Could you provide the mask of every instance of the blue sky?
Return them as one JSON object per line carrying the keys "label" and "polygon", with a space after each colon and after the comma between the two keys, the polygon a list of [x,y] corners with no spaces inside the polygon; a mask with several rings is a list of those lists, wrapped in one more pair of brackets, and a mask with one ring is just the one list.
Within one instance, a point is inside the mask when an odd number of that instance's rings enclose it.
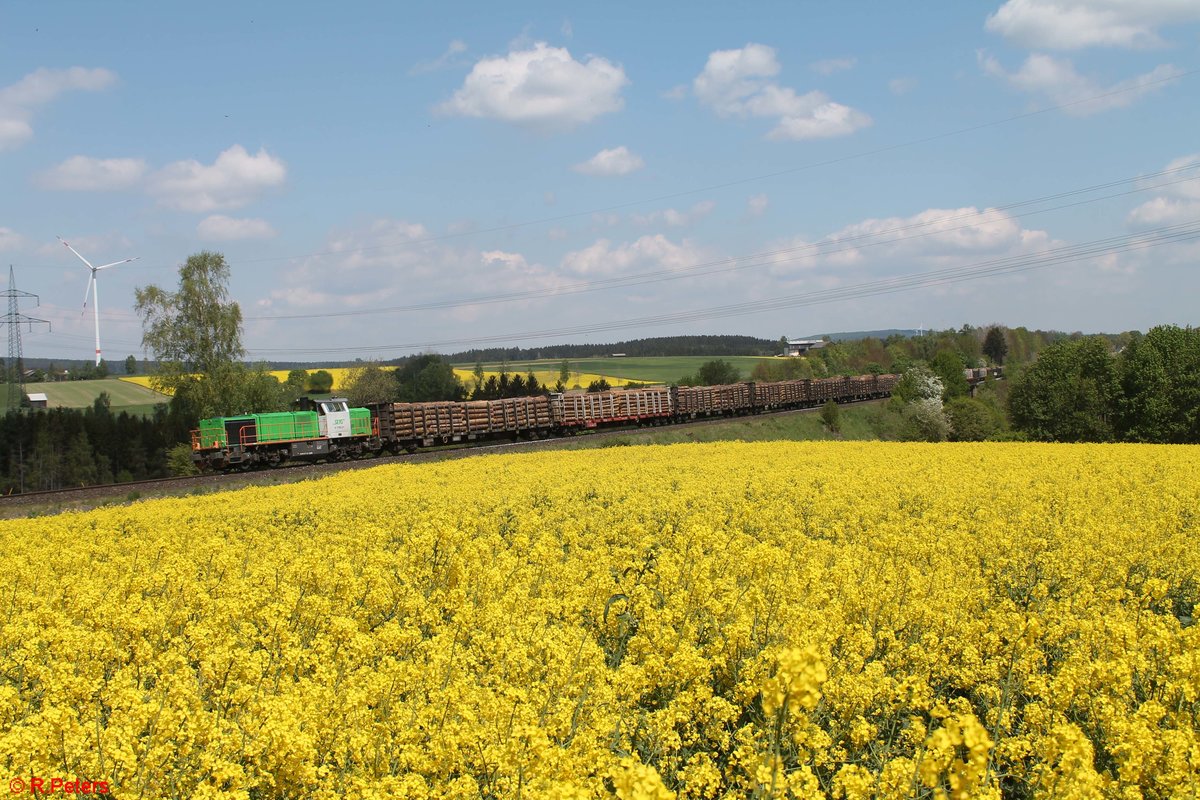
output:
{"label": "blue sky", "polygon": [[250,357],[277,360],[386,359],[428,349],[583,342],[690,333],[804,336],[824,331],[1001,324],[1083,331],[1142,329],[1160,323],[1197,324],[1200,272],[1200,5],[1192,0],[995,0],[986,3],[486,4],[7,3],[0,11],[0,257],[15,266],[18,288],[41,295],[42,306],[21,311],[53,322],[53,331],[24,333],[26,355],[87,359],[93,348],[91,309],[81,314],[88,272],[55,238],[61,236],[96,264],[139,257],[99,274],[102,350],[111,361],[142,352],[133,289],[153,283],[173,289],[178,264],[202,248],[226,254]]}

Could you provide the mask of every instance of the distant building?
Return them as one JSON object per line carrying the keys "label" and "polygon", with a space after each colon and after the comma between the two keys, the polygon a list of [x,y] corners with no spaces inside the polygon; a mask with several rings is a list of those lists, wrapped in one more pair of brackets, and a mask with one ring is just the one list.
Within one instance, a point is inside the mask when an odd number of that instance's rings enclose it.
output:
{"label": "distant building", "polygon": [[32,408],[48,408],[48,399],[46,393],[30,393],[28,396]]}
{"label": "distant building", "polygon": [[626,353],[613,353],[609,356],[612,357],[625,357]]}
{"label": "distant building", "polygon": [[827,342],[823,340],[788,340],[785,356],[803,356],[812,350],[819,349],[826,346]]}

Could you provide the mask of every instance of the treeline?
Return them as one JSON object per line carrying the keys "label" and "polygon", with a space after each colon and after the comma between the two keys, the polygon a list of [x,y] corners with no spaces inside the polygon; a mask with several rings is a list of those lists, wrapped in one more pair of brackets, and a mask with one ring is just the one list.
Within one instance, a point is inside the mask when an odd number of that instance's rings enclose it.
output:
{"label": "treeline", "polygon": [[58,489],[167,476],[167,450],[180,441],[167,423],[165,410],[152,417],[132,416],[124,412],[113,414],[103,393],[91,407],[86,409],[58,408],[25,412],[9,411],[0,422],[0,478],[5,493]]}
{"label": "treeline", "polygon": [[475,349],[447,355],[447,359],[453,363],[493,362],[550,359],[572,359],[609,356],[614,353],[632,357],[709,356],[716,357],[742,355],[778,355],[781,351],[780,341],[746,336],[696,335],[639,339],[603,344],[564,344],[533,348],[497,348]]}
{"label": "treeline", "polygon": [[1015,375],[1007,403],[1013,426],[1031,439],[1042,441],[1088,442],[1115,441],[1171,443],[1200,443],[1200,328],[1159,326],[1144,334],[1132,334],[1125,345],[1116,353],[1107,338],[1093,337],[1061,342],[1046,348],[1033,363]]}

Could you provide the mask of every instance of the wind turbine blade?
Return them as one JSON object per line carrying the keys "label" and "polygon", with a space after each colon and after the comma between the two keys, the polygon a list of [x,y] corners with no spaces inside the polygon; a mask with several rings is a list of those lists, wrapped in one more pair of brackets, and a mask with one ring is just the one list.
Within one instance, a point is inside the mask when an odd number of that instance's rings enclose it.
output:
{"label": "wind turbine blade", "polygon": [[87,283],[83,305],[83,311],[80,313],[85,315],[87,306],[88,299],[91,294],[94,281],[94,276],[89,276]]}
{"label": "wind turbine blade", "polygon": [[73,253],[91,269],[95,269],[89,261],[80,254],[64,240],[58,237],[60,242],[65,246]]}
{"label": "wind turbine blade", "polygon": [[98,271],[99,270],[114,266],[121,264],[130,262],[138,260],[138,256],[134,258],[127,259],[120,261],[111,263],[96,267],[93,268]]}

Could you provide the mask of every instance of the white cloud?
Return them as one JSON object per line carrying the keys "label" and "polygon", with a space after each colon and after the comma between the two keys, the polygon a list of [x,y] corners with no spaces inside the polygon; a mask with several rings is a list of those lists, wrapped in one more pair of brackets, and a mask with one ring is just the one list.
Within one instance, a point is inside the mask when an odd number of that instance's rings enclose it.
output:
{"label": "white cloud", "polygon": [[446,50],[434,60],[419,62],[409,69],[408,74],[413,75],[437,71],[458,66],[460,62],[459,56],[466,52],[468,48],[465,42],[456,39],[451,41]]}
{"label": "white cloud", "polygon": [[252,156],[240,145],[234,145],[219,155],[213,165],[206,165],[194,160],[179,161],[168,165],[149,177],[149,190],[164,205],[185,211],[200,212],[237,208],[253,202],[264,190],[284,184],[287,172],[285,163],[262,149]]}
{"label": "white cloud", "polygon": [[130,188],[140,182],[147,170],[146,162],[142,159],[128,158],[100,159],[77,155],[48,170],[37,178],[38,185],[46,189],[76,191],[106,191]]}
{"label": "white cloud", "polygon": [[531,48],[510,52],[507,56],[485,58],[476,63],[454,96],[437,107],[439,113],[494,119],[543,130],[567,130],[591,121],[604,114],[618,111],[623,107],[622,88],[629,82],[622,68],[601,57],[589,55],[584,62],[576,61],[566,48],[551,47],[544,42],[537,42]]}
{"label": "white cloud", "polygon": [[665,99],[673,101],[678,101],[687,97],[690,88],[685,84],[680,84],[662,92],[661,96]]}
{"label": "white cloud", "polygon": [[835,58],[820,60],[810,65],[811,69],[819,74],[827,76],[842,71],[851,69],[857,64],[857,59],[852,57],[846,57],[842,58]]}
{"label": "white cloud", "polygon": [[853,268],[870,273],[904,274],[913,272],[915,267],[965,266],[972,257],[1003,256],[1031,252],[1054,244],[1046,232],[1022,228],[1015,218],[1002,211],[966,207],[955,209],[929,209],[908,217],[872,218],[848,225],[818,241],[797,238],[771,248],[775,253],[771,273],[783,279],[820,268],[838,271]]}
{"label": "white cloud", "polygon": [[20,146],[33,136],[31,121],[35,109],[51,102],[65,92],[74,90],[95,91],[105,89],[116,82],[116,74],[104,68],[89,69],[81,67],[73,67],[66,69],[55,69],[41,68],[25,76],[15,83],[0,89],[0,150],[10,149]]}
{"label": "white cloud", "polygon": [[664,224],[673,227],[686,227],[707,216],[716,208],[716,202],[708,200],[696,203],[690,210],[682,211],[671,208],[653,212],[643,215],[633,215],[630,220],[635,224],[646,226]]}
{"label": "white cloud", "polygon": [[1176,224],[1200,219],[1200,201],[1177,199],[1166,197],[1156,197],[1142,204],[1129,213],[1128,222],[1136,227],[1155,227]]}
{"label": "white cloud", "polygon": [[916,79],[909,77],[901,77],[890,80],[888,84],[889,90],[895,95],[900,96],[906,94],[915,89],[918,83]]}
{"label": "white cloud", "polygon": [[980,52],[978,56],[981,67],[987,74],[1000,79],[1022,92],[1044,96],[1056,105],[1065,105],[1064,112],[1076,116],[1085,116],[1113,109],[1127,107],[1145,95],[1165,88],[1173,79],[1181,75],[1182,71],[1171,65],[1160,65],[1150,72],[1107,86],[1100,85],[1091,79],[1078,73],[1070,60],[1037,53],[1030,54],[1017,72],[1008,72],[993,56]]}
{"label": "white cloud", "polygon": [[624,145],[615,148],[602,150],[587,161],[575,165],[571,168],[577,172],[588,175],[597,176],[620,176],[629,174],[643,167],[644,163],[643,159],[630,151]]}
{"label": "white cloud", "polygon": [[763,215],[766,211],[769,205],[769,197],[765,194],[758,194],[748,198],[747,205],[747,212],[749,216],[757,217]]}
{"label": "white cloud", "polygon": [[1163,170],[1171,174],[1161,176],[1139,183],[1144,188],[1157,188],[1160,193],[1131,211],[1126,221],[1136,227],[1153,227],[1176,224],[1200,219],[1200,153],[1174,159]]}
{"label": "white cloud", "polygon": [[767,137],[776,140],[790,139],[797,140],[845,136],[871,124],[871,118],[863,112],[832,101],[821,91],[812,91],[800,96],[791,88],[780,86],[771,79],[781,71],[774,49],[765,45],[751,43],[740,49],[711,52],[703,72],[693,80],[693,91],[701,103],[708,106],[721,116],[761,117],[777,119],[777,123]]}
{"label": "white cloud", "polygon": [[1165,44],[1155,29],[1161,26],[1200,20],[1200,5],[1192,0],[1009,0],[987,19],[986,29],[1022,46],[1033,49],[1079,49],[1092,46],[1107,46],[1131,48],[1157,47]]}
{"label": "white cloud", "polygon": [[212,215],[201,221],[197,226],[197,233],[202,239],[217,241],[228,241],[252,239],[262,239],[274,237],[276,232],[267,221],[262,219],[246,218],[233,218],[222,215]]}
{"label": "white cloud", "polygon": [[15,231],[6,227],[0,227],[0,252],[19,249],[25,246],[27,240]]}
{"label": "white cloud", "polygon": [[563,258],[561,264],[563,269],[578,276],[612,276],[626,273],[632,270],[682,269],[704,261],[704,252],[686,240],[677,244],[661,234],[644,236],[631,243],[624,243],[614,247],[608,239],[601,239],[586,248],[569,252]]}
{"label": "white cloud", "polygon": [[[276,287],[256,302],[263,313],[280,313],[385,307],[464,298],[473,294],[486,295],[500,285],[505,293],[551,290],[565,282],[544,267],[526,260],[523,254],[492,250],[485,252],[466,246],[433,241],[434,232],[422,224],[402,220],[378,219],[363,227],[330,233],[322,249],[323,255],[310,257],[287,267]],[[502,315],[507,306],[490,305],[405,312],[426,321],[474,319],[491,309]],[[388,320],[384,316],[369,319]]]}

